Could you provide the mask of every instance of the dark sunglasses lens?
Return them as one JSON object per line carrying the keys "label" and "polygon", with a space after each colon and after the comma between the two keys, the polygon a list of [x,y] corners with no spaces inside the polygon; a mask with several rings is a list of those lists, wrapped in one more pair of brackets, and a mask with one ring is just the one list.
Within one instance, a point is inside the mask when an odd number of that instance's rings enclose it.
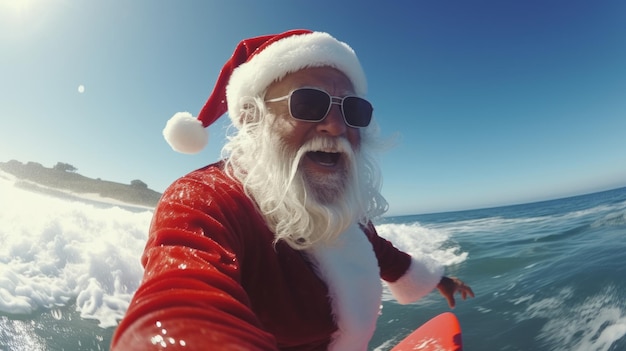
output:
{"label": "dark sunglasses lens", "polygon": [[352,126],[357,127],[365,127],[369,125],[371,121],[373,111],[373,107],[367,100],[357,97],[346,97],[343,102],[343,111],[346,122]]}
{"label": "dark sunglasses lens", "polygon": [[321,121],[326,115],[330,105],[330,96],[322,91],[314,89],[308,89],[304,88],[293,91],[291,95],[289,105],[291,114],[294,118],[309,121]]}

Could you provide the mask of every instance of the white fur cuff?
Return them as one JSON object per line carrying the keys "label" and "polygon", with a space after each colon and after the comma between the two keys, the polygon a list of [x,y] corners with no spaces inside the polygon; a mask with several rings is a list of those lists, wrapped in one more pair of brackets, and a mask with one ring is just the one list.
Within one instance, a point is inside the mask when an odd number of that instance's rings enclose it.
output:
{"label": "white fur cuff", "polygon": [[387,283],[392,294],[399,303],[406,304],[414,302],[428,294],[437,286],[443,274],[444,267],[433,260],[424,258],[419,261],[413,257],[409,268],[405,274],[396,281]]}

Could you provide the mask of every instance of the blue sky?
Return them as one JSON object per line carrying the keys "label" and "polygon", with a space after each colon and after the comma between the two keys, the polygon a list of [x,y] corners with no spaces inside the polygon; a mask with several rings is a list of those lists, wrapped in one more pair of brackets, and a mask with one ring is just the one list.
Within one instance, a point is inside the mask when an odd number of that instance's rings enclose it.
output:
{"label": "blue sky", "polygon": [[410,214],[457,210],[529,202],[626,186],[626,1],[531,0],[527,1],[260,1],[250,0],[192,1],[138,0],[134,1],[0,0],[0,160],[36,161],[50,168],[58,161],[73,164],[82,175],[125,183],[138,178],[160,192],[182,174],[219,159],[228,118],[223,118],[210,129],[210,146],[194,157],[173,152],[162,138],[161,129],[174,112],[189,111],[196,115],[208,97],[220,69],[240,39],[304,27],[327,32],[354,47],[369,78],[369,95],[384,136],[396,139],[394,147],[380,156],[385,182],[383,192],[391,204],[390,214]]}

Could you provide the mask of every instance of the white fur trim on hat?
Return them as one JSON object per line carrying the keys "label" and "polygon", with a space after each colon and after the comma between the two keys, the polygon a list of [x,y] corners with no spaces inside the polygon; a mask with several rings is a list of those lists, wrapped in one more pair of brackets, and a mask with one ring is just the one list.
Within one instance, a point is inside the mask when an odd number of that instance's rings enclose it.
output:
{"label": "white fur trim on hat", "polygon": [[172,116],[168,121],[163,131],[163,135],[168,143],[175,151],[188,154],[194,154],[199,152],[205,147],[208,142],[208,133],[206,129],[198,119],[194,117],[188,112],[179,112]]}
{"label": "white fur trim on hat", "polygon": [[345,43],[339,41],[327,33],[321,32],[314,32],[284,38],[268,46],[235,69],[232,74],[226,89],[226,93],[229,115],[235,126],[240,127],[239,115],[242,108],[241,104],[242,98],[258,96],[272,83],[281,79],[286,75],[308,67],[316,67],[329,66],[340,70],[350,79],[357,95],[364,96],[367,91],[367,83],[365,75],[358,59],[352,48]]}

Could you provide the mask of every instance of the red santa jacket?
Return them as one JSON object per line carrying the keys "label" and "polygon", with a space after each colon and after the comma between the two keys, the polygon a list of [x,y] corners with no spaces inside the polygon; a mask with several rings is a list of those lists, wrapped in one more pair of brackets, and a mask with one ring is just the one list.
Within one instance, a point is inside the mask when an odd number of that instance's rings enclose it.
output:
{"label": "red santa jacket", "polygon": [[[281,242],[273,244],[274,236],[239,183],[225,175],[221,162],[190,173],[176,181],[166,190],[155,211],[142,261],[145,270],[143,279],[113,337],[111,350],[151,350],[155,349],[208,350],[322,350],[327,348],[337,330],[336,314],[330,301],[328,283],[311,262],[312,257]],[[390,283],[391,292],[403,303],[414,301],[434,288],[442,274],[440,268],[419,263],[384,239],[378,236],[372,224],[362,230],[371,245],[377,261],[379,277]]]}

